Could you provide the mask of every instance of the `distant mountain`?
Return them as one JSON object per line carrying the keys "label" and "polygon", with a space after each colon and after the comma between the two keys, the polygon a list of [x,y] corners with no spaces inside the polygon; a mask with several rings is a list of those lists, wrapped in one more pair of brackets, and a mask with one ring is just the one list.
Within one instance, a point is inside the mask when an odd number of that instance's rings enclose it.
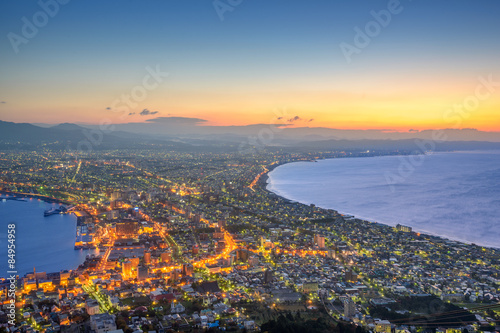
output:
{"label": "distant mountain", "polygon": [[[400,133],[392,139],[383,138],[373,139],[383,133],[379,131],[367,131],[363,133],[373,138],[357,139],[344,139],[341,135],[332,138],[332,134],[341,134],[341,130],[318,128],[318,133],[314,134],[314,128],[285,128],[279,131],[262,143],[259,138],[264,129],[269,129],[266,125],[227,127],[227,132],[218,133],[223,127],[211,128],[207,126],[195,126],[181,129],[188,131],[181,134],[169,128],[157,128],[158,132],[153,131],[147,134],[142,131],[131,133],[116,124],[113,131],[102,132],[97,125],[85,127],[69,123],[64,123],[49,127],[41,127],[26,123],[16,123],[0,121],[0,148],[13,148],[26,147],[30,149],[42,145],[46,148],[68,150],[74,150],[80,147],[83,151],[105,149],[128,148],[160,148],[181,151],[237,151],[243,143],[244,149],[256,144],[271,149],[295,149],[301,151],[328,150],[343,150],[360,151],[365,150],[419,152],[428,150],[443,151],[500,149],[500,142],[491,142],[487,140],[477,140],[481,137],[487,137],[495,141],[497,133],[480,132],[475,130],[442,130],[442,134],[446,136],[447,141],[437,142],[432,140],[433,131],[424,131],[416,133]],[[465,132],[472,136],[470,141],[460,140]],[[148,124],[144,124],[143,130],[147,129]],[[351,133],[360,131],[346,131]],[[423,146],[421,142],[428,142]],[[198,132],[190,134],[193,130]]]}
{"label": "distant mountain", "polygon": [[0,121],[0,141],[11,142],[22,142],[26,143],[36,141],[41,139],[39,138],[49,137],[51,132],[49,129],[36,126],[26,123],[16,123],[10,122]]}
{"label": "distant mountain", "polygon": [[418,139],[392,140],[327,140],[303,142],[292,146],[299,148],[330,150],[337,150],[341,149],[350,150],[377,150],[400,151],[414,152],[437,151],[479,150],[500,150],[500,142],[474,141],[435,141],[416,138]]}
{"label": "distant mountain", "polygon": [[137,147],[147,144],[154,144],[172,148],[183,149],[189,149],[189,145],[183,143],[170,141],[163,139],[153,138],[137,134],[110,131],[104,132],[98,129],[87,128],[75,124],[65,123],[46,128],[26,123],[17,123],[0,121],[0,144],[3,144],[3,148],[20,146],[25,147],[32,147],[43,145],[47,148],[76,150],[79,147],[86,152],[90,149],[128,148]]}
{"label": "distant mountain", "polygon": [[69,123],[63,123],[50,127],[51,129],[60,130],[71,131],[75,131],[84,129],[84,128],[75,124]]}

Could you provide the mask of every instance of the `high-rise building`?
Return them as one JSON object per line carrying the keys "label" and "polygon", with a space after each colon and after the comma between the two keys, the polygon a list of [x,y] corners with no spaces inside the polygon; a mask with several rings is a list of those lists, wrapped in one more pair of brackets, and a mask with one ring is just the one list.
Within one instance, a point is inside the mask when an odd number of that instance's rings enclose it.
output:
{"label": "high-rise building", "polygon": [[346,298],[344,301],[344,316],[348,318],[352,318],[355,314],[356,311],[354,302],[353,302],[351,298]]}
{"label": "high-rise building", "polygon": [[325,237],[320,235],[315,235],[315,244],[320,248],[325,248]]}
{"label": "high-rise building", "polygon": [[353,283],[357,282],[357,274],[351,269],[350,269],[345,272],[345,281],[348,282]]}
{"label": "high-rise building", "polygon": [[191,276],[193,274],[194,270],[193,265],[189,264],[183,264],[182,267],[182,275],[187,276]]}
{"label": "high-rise building", "polygon": [[134,256],[135,257],[129,258],[130,262],[131,260],[132,266],[134,268],[138,267],[140,260],[139,258]]}
{"label": "high-rise building", "polygon": [[241,260],[243,262],[248,262],[249,255],[249,251],[244,249],[238,249],[236,252],[236,258],[237,260]]}
{"label": "high-rise building", "polygon": [[128,260],[127,260],[122,263],[122,277],[123,279],[127,279],[131,277],[132,275],[132,262]]}
{"label": "high-rise building", "polygon": [[161,256],[161,261],[166,263],[170,263],[171,259],[171,253],[170,251],[166,251],[162,253],[161,252],[160,258]]}
{"label": "high-rise building", "polygon": [[273,272],[269,269],[267,269],[264,273],[264,283],[266,283],[267,284],[272,282],[273,278]]}
{"label": "high-rise building", "polygon": [[147,251],[144,254],[144,263],[146,264],[150,264],[151,262],[151,252]]}
{"label": "high-rise building", "polygon": [[141,281],[147,279],[149,275],[149,272],[148,267],[144,266],[139,266],[137,269],[137,279]]}
{"label": "high-rise building", "polygon": [[122,198],[122,192],[120,191],[113,191],[111,195],[111,201],[114,201]]}

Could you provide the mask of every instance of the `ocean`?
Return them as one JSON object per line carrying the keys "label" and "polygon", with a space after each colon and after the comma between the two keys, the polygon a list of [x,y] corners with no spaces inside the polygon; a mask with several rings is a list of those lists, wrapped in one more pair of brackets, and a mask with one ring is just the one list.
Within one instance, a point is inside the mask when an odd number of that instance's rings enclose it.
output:
{"label": "ocean", "polygon": [[490,247],[500,248],[500,151],[475,151],[469,152],[435,153],[427,155],[347,158],[326,159],[315,162],[299,162],[286,164],[278,167],[269,173],[267,189],[290,200],[336,210],[365,220],[382,223],[393,226],[399,224],[411,226],[414,231],[435,235],[454,240]]}
{"label": "ocean", "polygon": [[32,271],[35,266],[37,272],[58,272],[65,269],[74,269],[84,262],[85,258],[90,251],[74,250],[74,246],[76,227],[76,218],[73,214],[44,216],[44,210],[59,206],[55,204],[51,204],[35,199],[26,198],[22,201],[8,200],[4,202],[0,198],[0,277],[8,277],[7,271],[11,271],[8,266],[7,240],[8,230],[8,224],[15,224],[15,246],[15,255],[17,275],[22,276]]}

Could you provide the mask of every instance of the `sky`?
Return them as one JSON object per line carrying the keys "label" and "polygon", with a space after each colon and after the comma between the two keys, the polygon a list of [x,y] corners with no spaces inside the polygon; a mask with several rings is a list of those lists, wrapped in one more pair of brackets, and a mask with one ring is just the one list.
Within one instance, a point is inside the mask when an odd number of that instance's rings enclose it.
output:
{"label": "sky", "polygon": [[166,117],[202,119],[201,126],[265,124],[276,118],[276,110],[287,110],[293,117],[279,120],[293,127],[326,127],[342,129],[372,129],[402,131],[447,128],[474,128],[484,131],[500,131],[500,19],[500,2],[493,0],[471,1],[403,0],[399,1],[319,0],[312,1],[282,0],[192,0],[137,1],[53,0],[27,1],[8,0],[0,2],[0,120],[16,122],[98,124],[104,120],[119,123],[149,122]]}

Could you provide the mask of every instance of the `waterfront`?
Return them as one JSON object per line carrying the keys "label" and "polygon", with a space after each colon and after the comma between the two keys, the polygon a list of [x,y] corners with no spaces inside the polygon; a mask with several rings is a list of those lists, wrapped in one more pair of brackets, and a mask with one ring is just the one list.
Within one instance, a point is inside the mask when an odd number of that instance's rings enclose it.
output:
{"label": "waterfront", "polygon": [[388,176],[400,176],[399,168],[408,160],[408,156],[392,156],[322,160],[317,163],[303,162],[292,163],[278,167],[269,174],[267,189],[288,199],[307,204],[313,203],[320,207],[332,209],[367,220],[393,225],[398,223],[411,226],[414,230],[470,243],[500,248],[500,223],[496,210],[499,206],[500,190],[498,186],[500,178],[500,152],[459,152],[457,153],[437,153],[424,157],[420,166],[417,166],[396,184],[388,182]]}
{"label": "waterfront", "polygon": [[[0,257],[7,258],[7,225],[12,223],[16,224],[16,269],[21,277],[32,270],[35,266],[37,271],[56,272],[66,269],[73,269],[83,262],[89,251],[74,251],[74,243],[76,224],[76,217],[72,214],[58,214],[44,218],[44,210],[60,206],[56,204],[50,204],[40,200],[25,198],[25,201],[15,200],[0,201],[1,226],[0,239]],[[0,276],[7,276],[7,259],[0,262]]]}

